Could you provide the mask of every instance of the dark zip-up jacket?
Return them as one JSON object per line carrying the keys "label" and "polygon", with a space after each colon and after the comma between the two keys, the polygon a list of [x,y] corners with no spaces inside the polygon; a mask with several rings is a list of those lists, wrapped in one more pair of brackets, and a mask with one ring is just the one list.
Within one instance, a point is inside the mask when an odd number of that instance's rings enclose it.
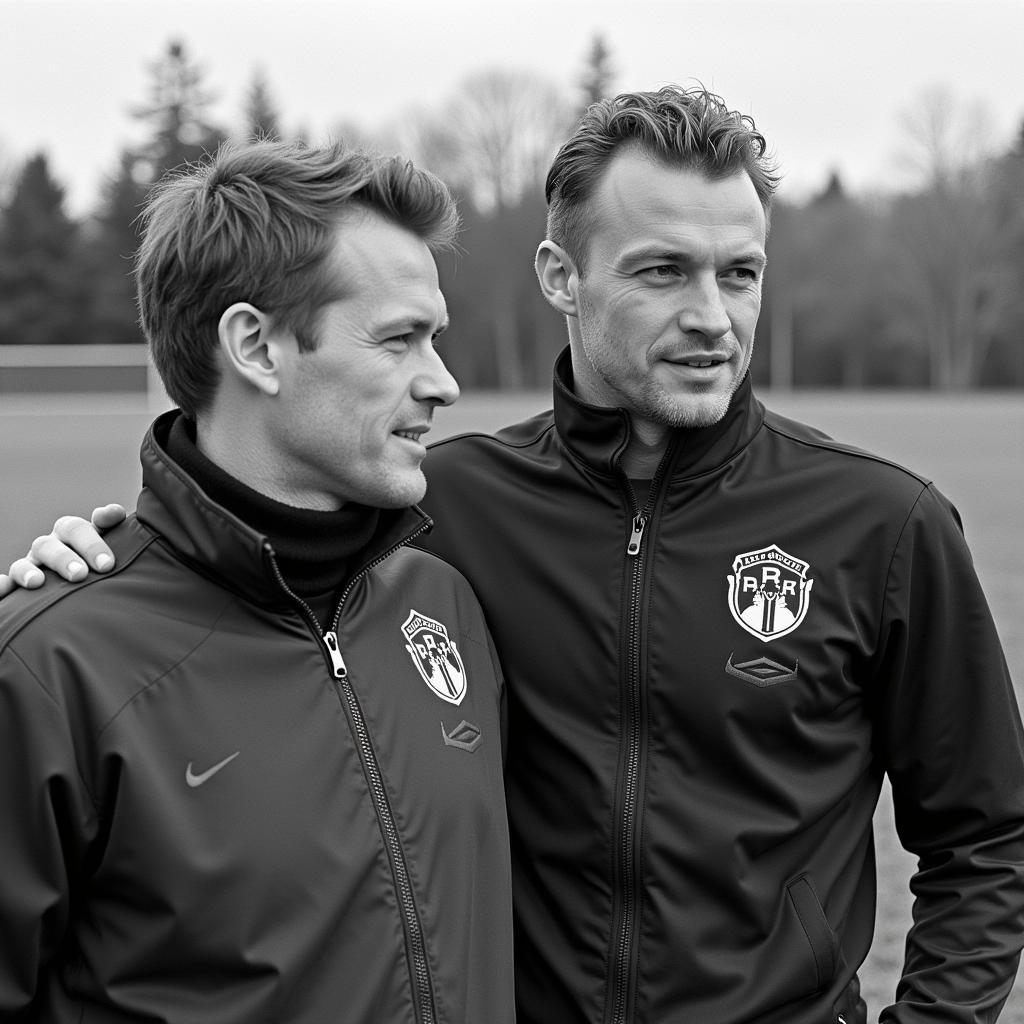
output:
{"label": "dark zip-up jacket", "polygon": [[855,1024],[866,1019],[855,976],[872,940],[876,885],[870,823],[884,772],[891,780],[900,839],[917,857],[915,921],[897,1001],[881,1019],[904,1024],[990,1023],[1011,987],[1024,934],[1024,770],[1020,719],[1003,655],[954,510],[928,481],[764,410],[745,380],[721,424],[677,433],[642,505],[618,465],[630,431],[626,412],[589,406],[573,397],[567,354],[555,374],[554,409],[490,437],[469,435],[437,443],[429,454],[427,508],[440,524],[426,543],[468,576],[486,611],[509,686],[508,798],[512,836],[519,1020],[528,1024]]}
{"label": "dark zip-up jacket", "polygon": [[117,556],[117,570],[78,586],[56,583],[3,601],[0,618],[0,1019],[65,1024],[172,1022],[179,1024],[458,1024],[513,1021],[510,876],[502,774],[501,676],[479,605],[462,576],[439,558],[407,546],[430,523],[417,509],[395,514],[367,565],[355,575],[323,637],[310,611],[285,588],[267,540],[208,499],[161,448],[171,415],[158,420],[142,447],[144,489],[135,515],[107,537]]}

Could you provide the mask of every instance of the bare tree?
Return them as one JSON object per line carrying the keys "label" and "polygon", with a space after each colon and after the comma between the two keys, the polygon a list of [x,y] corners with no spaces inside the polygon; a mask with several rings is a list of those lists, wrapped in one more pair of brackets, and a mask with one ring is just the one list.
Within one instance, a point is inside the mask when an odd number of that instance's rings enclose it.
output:
{"label": "bare tree", "polygon": [[976,173],[977,168],[994,153],[995,132],[990,112],[980,100],[970,103],[958,100],[946,86],[934,86],[924,92],[916,104],[903,110],[898,120],[903,133],[903,143],[900,155],[902,163],[918,175],[921,184],[926,187],[949,186]]}
{"label": "bare tree", "polygon": [[571,105],[552,83],[525,72],[486,71],[468,76],[448,103],[433,117],[420,116],[406,123],[407,139],[404,148],[451,185],[473,208],[481,227],[474,235],[477,246],[461,275],[472,276],[478,284],[477,299],[486,309],[500,388],[517,389],[525,385],[530,352],[522,337],[524,289],[534,289],[531,246],[511,251],[510,241],[527,208],[537,224],[527,225],[534,245],[543,229],[543,214],[536,212],[547,170],[572,118]]}
{"label": "bare tree", "polygon": [[482,214],[514,207],[526,192],[541,190],[549,164],[572,118],[571,108],[557,88],[549,82],[525,72],[485,71],[469,75],[437,116],[418,119],[408,126],[408,146],[419,159],[461,192]]}
{"label": "bare tree", "polygon": [[14,189],[18,174],[18,169],[13,159],[8,153],[1,140],[0,143],[0,208],[7,204]]}
{"label": "bare tree", "polygon": [[906,161],[920,173],[923,185],[921,192],[900,198],[893,207],[893,263],[890,277],[896,314],[903,320],[902,331],[922,333],[929,353],[931,386],[945,389],[970,387],[977,381],[991,335],[986,323],[991,265],[993,223],[984,185],[993,141],[990,118],[981,106],[961,104],[943,87],[925,93],[915,108],[903,114]]}

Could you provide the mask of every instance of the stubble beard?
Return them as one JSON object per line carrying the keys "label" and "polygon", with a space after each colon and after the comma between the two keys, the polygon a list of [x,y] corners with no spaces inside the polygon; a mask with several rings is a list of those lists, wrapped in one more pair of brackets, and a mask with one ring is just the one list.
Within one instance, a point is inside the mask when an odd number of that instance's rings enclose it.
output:
{"label": "stubble beard", "polygon": [[[685,395],[674,394],[649,373],[630,391],[623,390],[623,380],[610,371],[606,362],[592,358],[596,352],[626,352],[629,346],[620,339],[613,338],[598,323],[593,314],[593,308],[585,294],[581,291],[579,317],[580,336],[588,361],[610,392],[619,396],[621,405],[633,418],[671,429],[698,429],[713,426],[722,420],[743,377],[749,367],[749,355],[742,373],[721,390],[714,384],[694,384]],[[597,349],[586,341],[597,337]]]}

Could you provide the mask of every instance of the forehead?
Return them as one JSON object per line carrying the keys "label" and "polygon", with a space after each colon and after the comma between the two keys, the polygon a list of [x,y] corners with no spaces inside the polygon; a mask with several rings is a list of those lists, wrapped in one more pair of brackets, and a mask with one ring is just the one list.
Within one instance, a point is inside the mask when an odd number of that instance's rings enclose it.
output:
{"label": "forehead", "polygon": [[425,242],[411,231],[370,211],[357,210],[345,214],[337,223],[326,265],[334,284],[339,301],[368,314],[393,315],[401,309],[408,309],[409,313],[434,316],[439,303],[442,316],[444,301],[440,291],[436,262]]}
{"label": "forehead", "polygon": [[766,217],[750,177],[743,170],[722,179],[709,179],[698,171],[674,167],[628,149],[613,158],[593,194],[590,240],[590,250],[616,250],[636,244],[663,243],[670,246],[691,239],[712,238],[716,243],[764,247],[766,233]]}

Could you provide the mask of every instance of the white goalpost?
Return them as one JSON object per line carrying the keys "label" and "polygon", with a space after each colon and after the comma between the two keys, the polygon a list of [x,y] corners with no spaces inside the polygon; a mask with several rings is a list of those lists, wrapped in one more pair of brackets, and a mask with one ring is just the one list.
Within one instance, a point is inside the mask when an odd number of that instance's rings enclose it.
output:
{"label": "white goalpost", "polygon": [[107,344],[56,344],[52,345],[0,345],[0,405],[37,401],[86,400],[101,403],[114,399],[120,404],[138,404],[140,408],[154,413],[169,408],[171,403],[149,358],[147,345],[141,344],[119,345]]}

